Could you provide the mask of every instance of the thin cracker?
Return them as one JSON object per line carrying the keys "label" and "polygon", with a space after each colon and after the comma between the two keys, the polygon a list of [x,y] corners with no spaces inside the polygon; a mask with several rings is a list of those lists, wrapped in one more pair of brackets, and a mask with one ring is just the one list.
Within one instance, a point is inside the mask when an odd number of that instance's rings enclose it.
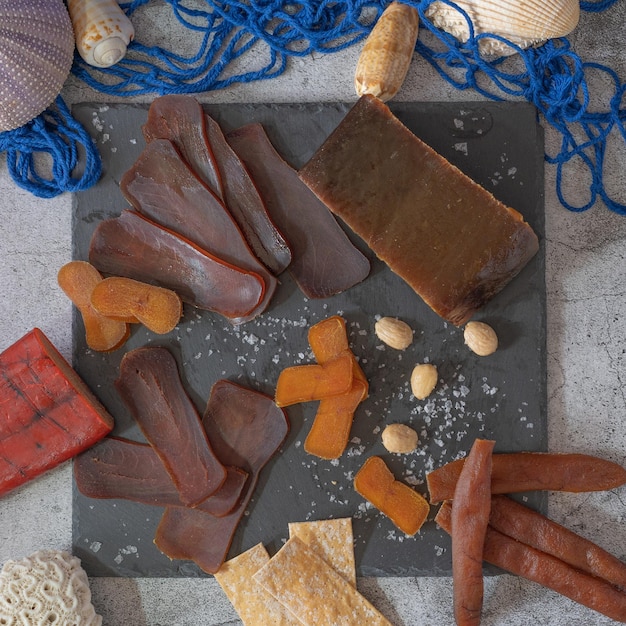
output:
{"label": "thin cracker", "polygon": [[259,543],[245,552],[225,562],[214,576],[233,606],[245,626],[302,626],[301,622],[293,616],[277,601],[259,585],[253,580],[253,575],[271,560],[263,545]]}
{"label": "thin cracker", "polygon": [[363,596],[297,536],[289,539],[273,558],[253,575],[253,579],[297,617],[306,626],[337,626],[357,624],[366,624],[370,626],[391,626],[390,622]]}
{"label": "thin cracker", "polygon": [[290,522],[288,525],[290,537],[298,537],[349,583],[356,588],[356,571],[354,553],[352,518],[340,518],[336,519],[319,520],[303,522]]}

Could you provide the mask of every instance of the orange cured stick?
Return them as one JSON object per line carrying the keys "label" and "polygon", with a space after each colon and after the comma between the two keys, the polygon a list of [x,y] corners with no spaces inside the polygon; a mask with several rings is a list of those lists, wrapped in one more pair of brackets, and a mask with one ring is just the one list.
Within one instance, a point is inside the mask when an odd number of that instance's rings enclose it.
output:
{"label": "orange cured stick", "polygon": [[503,495],[492,496],[490,526],[507,536],[555,557],[584,572],[602,579],[626,591],[626,564],[590,541],[549,519],[543,515]]}
{"label": "orange cured stick", "polygon": [[353,367],[352,358],[348,355],[343,355],[329,361],[323,365],[304,365],[288,367],[281,372],[278,379],[275,394],[275,401],[278,407],[284,407],[299,403],[320,400],[327,397],[345,393],[351,389],[353,377]]}
{"label": "orange cured stick", "polygon": [[[606,616],[620,622],[626,622],[626,593],[602,579],[587,574],[557,558],[531,547],[488,526],[485,538],[483,556],[485,561],[512,573],[542,585]],[[451,519],[451,502],[445,502],[440,508],[435,520],[446,532],[451,533],[453,526]]]}
{"label": "orange cured stick", "polygon": [[451,514],[452,522],[452,564],[454,599],[454,613],[457,626],[477,626],[480,622],[483,599],[483,576],[482,569],[484,540],[489,519],[491,500],[491,463],[494,441],[476,439],[463,467],[455,488]]}
{"label": "orange cured stick", "polygon": [[349,346],[345,320],[339,316],[333,316],[316,324],[310,328],[308,337],[310,345],[317,361],[322,365],[342,354],[351,356],[353,366],[353,382],[350,390],[344,394],[323,399],[320,404],[309,433],[303,446],[307,453],[326,459],[339,458],[347,446],[355,410],[368,393],[368,382]]}
{"label": "orange cured stick", "polygon": [[[535,490],[547,490],[571,492],[580,492],[610,490],[626,483],[626,470],[616,463],[589,455],[531,452],[494,454],[492,462],[492,480],[491,489],[493,494],[516,493]],[[452,498],[457,480],[465,461],[461,459],[447,464],[427,474],[427,484],[432,505]]]}
{"label": "orange cured stick", "polygon": [[382,458],[375,456],[368,458],[356,475],[354,481],[354,486],[356,491],[390,519],[399,529],[408,535],[415,535],[419,530],[427,518],[430,508],[427,500],[407,485],[397,480],[387,466]]}
{"label": "orange cured stick", "polygon": [[0,354],[0,496],[78,454],[101,439],[112,430],[115,421],[41,330],[35,328]]}

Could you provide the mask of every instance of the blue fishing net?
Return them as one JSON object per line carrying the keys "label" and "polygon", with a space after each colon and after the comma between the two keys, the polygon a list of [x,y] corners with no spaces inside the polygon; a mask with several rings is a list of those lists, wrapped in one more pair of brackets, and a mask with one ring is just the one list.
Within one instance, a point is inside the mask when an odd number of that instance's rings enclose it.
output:
{"label": "blue fishing net", "polygon": [[[127,56],[113,67],[104,69],[89,67],[77,55],[72,72],[92,88],[113,96],[136,96],[145,94],[198,93],[225,88],[230,84],[270,79],[285,72],[290,57],[303,57],[315,53],[334,53],[365,38],[388,2],[384,0],[160,0],[137,0],[121,5],[131,19],[140,12],[169,11],[189,34],[195,48],[184,55],[173,41],[150,44],[139,37],[131,43]],[[558,152],[545,158],[556,167],[557,196],[565,208],[574,211],[586,211],[600,199],[610,210],[626,215],[626,205],[611,198],[605,187],[603,176],[608,136],[616,134],[626,143],[626,108],[623,101],[626,85],[613,69],[598,63],[583,61],[566,38],[553,39],[536,48],[521,49],[500,37],[494,37],[517,51],[513,57],[486,58],[479,53],[480,40],[494,35],[474,34],[469,17],[449,0],[438,0],[458,9],[468,22],[471,37],[464,43],[435,27],[426,13],[433,0],[404,0],[420,14],[420,34],[415,53],[433,66],[441,78],[461,90],[474,90],[488,100],[524,99],[534,104],[545,122],[558,131],[562,141]],[[0,134],[0,150],[7,151],[10,172],[18,184],[41,196],[90,187],[99,177],[97,150],[86,134],[82,135],[63,113],[71,129],[64,143],[72,157],[72,142],[80,142],[90,162],[77,179],[71,175],[74,159],[55,155],[64,146],[54,141],[54,156],[62,161],[52,182],[44,180],[33,171],[28,138],[30,129],[38,126],[35,121],[23,129]],[[576,205],[566,199],[563,189],[565,167],[575,159],[583,162],[590,174],[589,196]],[[603,73],[614,90],[602,110],[592,110],[588,73]],[[598,12],[609,10],[618,0],[600,0],[596,2],[581,2],[581,11]],[[257,69],[237,70],[249,65],[238,61],[254,53]],[[34,132],[33,151],[41,149],[41,136]],[[52,131],[62,135],[64,127],[53,118]],[[10,148],[19,136],[19,146]],[[50,121],[50,111],[42,116]]]}
{"label": "blue fishing net", "polygon": [[[64,100],[58,95],[54,104],[40,115],[20,128],[0,133],[0,152],[5,152],[8,171],[12,179],[21,187],[42,198],[53,198],[65,192],[81,191],[93,185],[99,180],[102,170],[101,159],[95,144],[83,126],[73,118]],[[50,164],[50,170],[41,164],[42,158]],[[40,173],[41,169],[46,169],[46,176]]]}

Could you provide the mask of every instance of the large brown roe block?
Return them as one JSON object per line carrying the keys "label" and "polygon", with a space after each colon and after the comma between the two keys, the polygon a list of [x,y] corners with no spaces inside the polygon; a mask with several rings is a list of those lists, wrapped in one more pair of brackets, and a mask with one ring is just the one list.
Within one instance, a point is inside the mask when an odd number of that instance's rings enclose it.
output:
{"label": "large brown roe block", "polygon": [[381,101],[367,94],[361,98],[299,173],[302,179],[330,209],[367,243],[380,259],[409,284],[435,312],[455,325],[462,325],[519,273],[538,250],[537,236],[519,213],[503,204],[410,132]]}

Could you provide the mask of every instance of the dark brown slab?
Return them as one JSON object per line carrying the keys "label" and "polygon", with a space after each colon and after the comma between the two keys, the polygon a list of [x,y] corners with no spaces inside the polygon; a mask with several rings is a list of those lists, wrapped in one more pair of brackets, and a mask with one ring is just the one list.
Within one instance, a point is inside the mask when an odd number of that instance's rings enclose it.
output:
{"label": "dark brown slab", "polygon": [[[468,452],[475,437],[496,439],[496,452],[547,449],[543,184],[543,136],[533,108],[525,103],[396,103],[391,108],[412,131],[500,199],[522,213],[540,237],[540,251],[519,276],[488,304],[479,317],[497,328],[501,349],[489,359],[473,356],[463,344],[462,332],[435,315],[407,285],[381,264],[355,237],[356,244],[372,258],[372,273],[366,281],[346,293],[319,301],[305,300],[285,272],[270,308],[260,317],[237,330],[221,317],[186,306],[184,318],[175,332],[161,338],[137,326],[124,350],[107,355],[86,351],[80,318],[74,320],[74,366],[117,420],[116,435],[142,440],[113,386],[123,352],[146,344],[167,346],[176,357],[188,392],[201,413],[213,383],[221,377],[272,394],[280,370],[289,365],[313,362],[306,338],[309,326],[335,313],[347,319],[351,344],[370,382],[370,397],[358,410],[348,450],[338,462],[322,461],[306,455],[302,446],[317,407],[313,404],[290,407],[291,431],[280,453],[262,471],[258,487],[233,541],[231,557],[261,541],[274,553],[288,535],[287,522],[336,517],[353,517],[358,575],[373,576],[449,575],[450,571],[450,540],[432,521],[435,511],[416,538],[406,538],[385,517],[368,507],[352,487],[352,477],[369,454],[382,454],[397,476],[425,494],[425,472]],[[162,509],[121,501],[98,501],[74,494],[73,548],[90,576],[205,576],[194,564],[168,560],[152,543]],[[104,160],[104,178],[95,188],[76,196],[74,214],[74,257],[84,259],[95,224],[127,207],[118,187],[121,176],[133,164],[144,144],[140,129],[148,113],[142,106],[85,104],[74,108],[74,114],[92,131]],[[292,105],[222,105],[205,107],[228,130],[255,120],[263,123],[276,147],[295,168],[303,165],[344,116],[352,103]],[[415,328],[415,343],[403,353],[382,348],[372,329],[378,315],[400,316]],[[417,453],[403,457],[386,454],[380,442],[380,431],[390,422],[407,422],[419,431],[421,443]],[[438,365],[443,382],[429,400],[418,402],[410,397],[409,377],[413,365],[426,359]],[[534,494],[528,501],[539,508],[545,507],[545,494]]]}

